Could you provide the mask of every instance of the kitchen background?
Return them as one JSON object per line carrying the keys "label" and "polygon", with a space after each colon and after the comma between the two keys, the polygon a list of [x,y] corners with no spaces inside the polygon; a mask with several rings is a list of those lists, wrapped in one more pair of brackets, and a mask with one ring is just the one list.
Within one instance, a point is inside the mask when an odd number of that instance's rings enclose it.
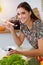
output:
{"label": "kitchen background", "polygon": [[[43,20],[43,13],[41,5],[41,0],[0,0],[0,25],[3,25],[5,20],[10,19],[10,18],[15,16],[16,14],[16,9],[17,5],[21,2],[26,1],[31,5],[32,9],[34,8],[38,8],[41,18],[42,22]],[[0,48],[5,49],[9,46],[15,46],[13,47],[17,46],[14,41],[12,37],[11,33],[0,33]],[[26,38],[25,39],[23,43],[22,48],[26,50],[29,49],[33,48],[32,47],[28,42]]]}

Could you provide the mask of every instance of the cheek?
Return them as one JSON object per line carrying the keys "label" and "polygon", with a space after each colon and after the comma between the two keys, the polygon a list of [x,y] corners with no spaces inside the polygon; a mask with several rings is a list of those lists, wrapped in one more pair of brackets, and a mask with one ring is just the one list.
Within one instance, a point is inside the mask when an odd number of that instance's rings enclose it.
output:
{"label": "cheek", "polygon": [[24,17],[27,19],[29,19],[29,16],[27,15]]}

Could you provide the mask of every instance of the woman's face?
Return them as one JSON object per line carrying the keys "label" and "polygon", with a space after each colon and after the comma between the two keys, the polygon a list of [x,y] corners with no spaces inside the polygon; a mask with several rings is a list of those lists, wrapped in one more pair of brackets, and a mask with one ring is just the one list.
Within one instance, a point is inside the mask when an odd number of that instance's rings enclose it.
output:
{"label": "woman's face", "polygon": [[29,12],[23,8],[22,7],[17,9],[17,14],[18,18],[21,22],[22,23],[26,23],[30,18],[30,12]]}

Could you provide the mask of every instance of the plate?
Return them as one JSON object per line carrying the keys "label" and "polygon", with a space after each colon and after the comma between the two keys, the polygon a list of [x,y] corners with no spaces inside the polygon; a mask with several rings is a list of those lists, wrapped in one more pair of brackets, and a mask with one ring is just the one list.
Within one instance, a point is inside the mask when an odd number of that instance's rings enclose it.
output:
{"label": "plate", "polygon": [[5,55],[6,57],[7,52],[1,49],[0,50],[0,59],[2,59]]}

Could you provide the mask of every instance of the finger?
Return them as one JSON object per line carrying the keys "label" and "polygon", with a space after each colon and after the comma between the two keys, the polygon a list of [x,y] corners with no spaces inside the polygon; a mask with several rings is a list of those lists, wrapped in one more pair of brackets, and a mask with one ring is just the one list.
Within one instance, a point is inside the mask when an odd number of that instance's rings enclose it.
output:
{"label": "finger", "polygon": [[14,24],[10,22],[7,23],[12,24],[10,25],[14,26]]}
{"label": "finger", "polygon": [[7,56],[11,55],[11,53],[7,53]]}

